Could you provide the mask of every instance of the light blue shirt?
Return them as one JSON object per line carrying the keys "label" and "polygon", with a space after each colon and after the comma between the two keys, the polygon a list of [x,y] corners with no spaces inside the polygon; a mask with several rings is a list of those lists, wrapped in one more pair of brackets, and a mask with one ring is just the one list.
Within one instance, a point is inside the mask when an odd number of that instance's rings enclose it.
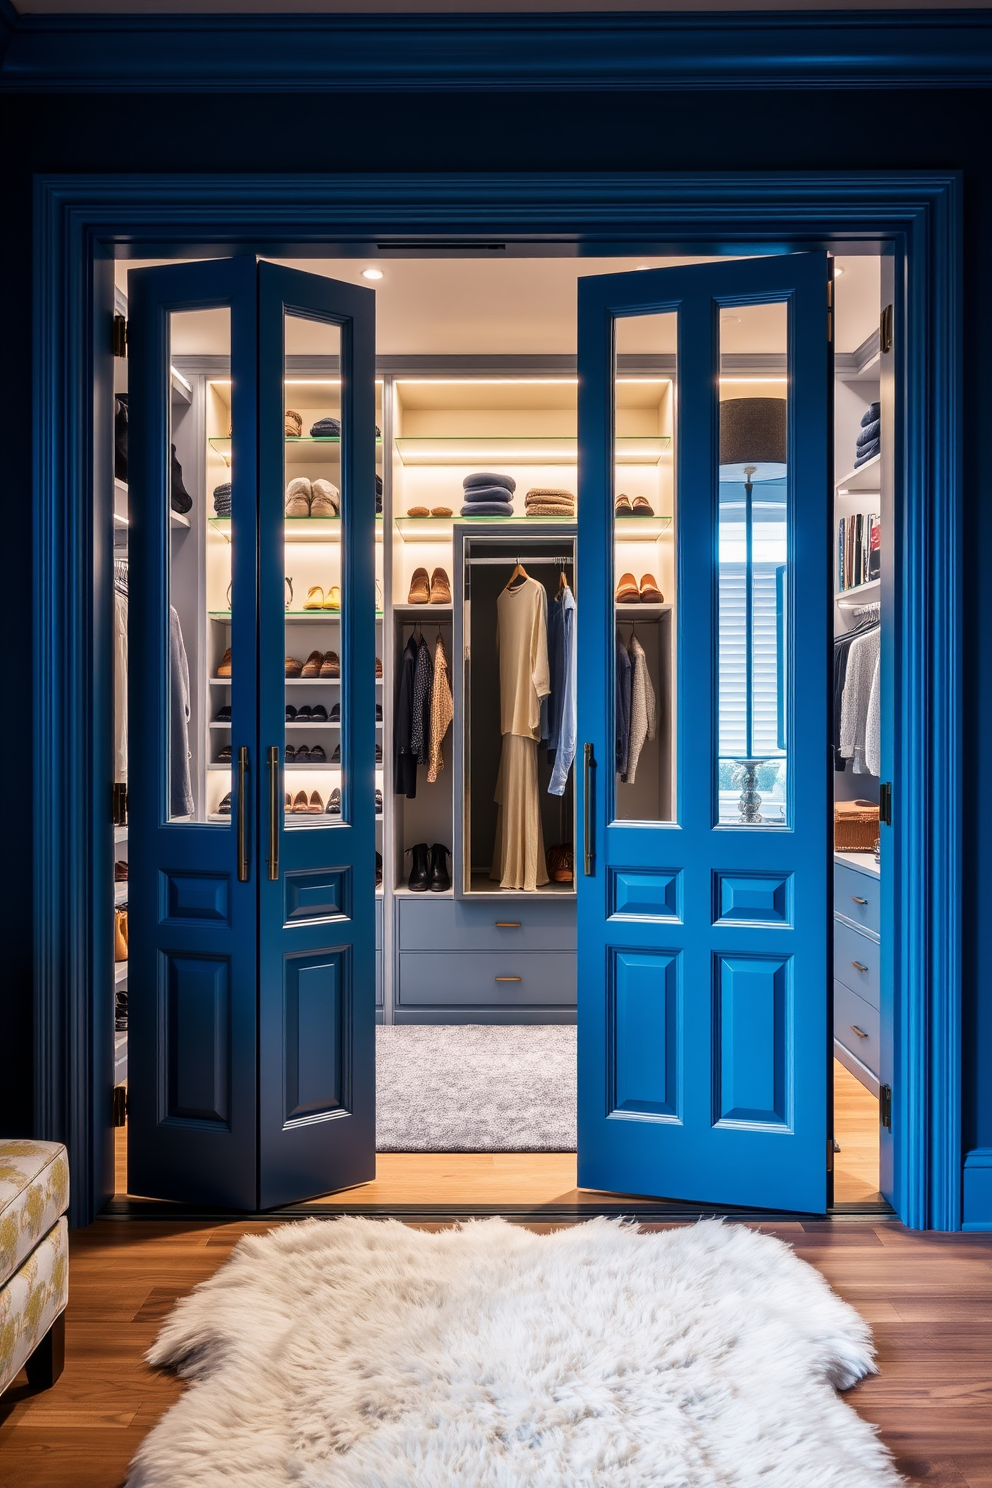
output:
{"label": "light blue shirt", "polygon": [[[566,586],[557,602],[561,608],[561,623],[563,630],[563,646],[552,659],[552,693],[556,695],[561,687],[562,702],[556,752],[552,774],[548,789],[549,793],[560,796],[564,794],[568,775],[575,757],[577,737],[577,655],[575,625],[576,603],[571,589]],[[558,676],[557,656],[561,655],[561,672]]]}

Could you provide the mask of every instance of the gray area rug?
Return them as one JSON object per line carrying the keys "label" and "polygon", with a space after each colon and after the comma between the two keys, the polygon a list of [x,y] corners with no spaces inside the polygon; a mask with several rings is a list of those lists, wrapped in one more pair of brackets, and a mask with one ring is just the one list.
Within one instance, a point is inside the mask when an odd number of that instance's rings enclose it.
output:
{"label": "gray area rug", "polygon": [[439,1152],[574,1151],[576,1144],[576,1027],[549,1025],[395,1026],[377,1027],[377,1150],[385,1152]]}

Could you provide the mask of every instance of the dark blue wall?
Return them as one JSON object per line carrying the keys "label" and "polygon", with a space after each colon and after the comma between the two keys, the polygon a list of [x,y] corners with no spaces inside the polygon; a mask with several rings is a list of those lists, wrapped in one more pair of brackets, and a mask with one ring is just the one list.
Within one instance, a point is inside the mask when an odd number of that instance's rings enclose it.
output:
{"label": "dark blue wall", "polygon": [[30,1128],[31,966],[31,798],[26,786],[30,733],[30,589],[32,172],[45,172],[600,171],[684,171],[943,168],[963,171],[965,197],[965,474],[968,528],[960,563],[965,608],[969,754],[964,767],[976,788],[969,798],[965,963],[965,1149],[992,1144],[992,917],[992,767],[984,765],[992,708],[992,513],[981,426],[992,397],[992,278],[987,271],[992,233],[992,94],[985,91],[881,91],[469,94],[197,96],[177,95],[10,95],[0,98],[0,200],[3,204],[0,395],[5,583],[0,588],[5,658],[8,770],[3,806],[13,852],[6,855],[7,890],[0,905],[3,1077],[0,1081],[0,1131],[14,1133]]}

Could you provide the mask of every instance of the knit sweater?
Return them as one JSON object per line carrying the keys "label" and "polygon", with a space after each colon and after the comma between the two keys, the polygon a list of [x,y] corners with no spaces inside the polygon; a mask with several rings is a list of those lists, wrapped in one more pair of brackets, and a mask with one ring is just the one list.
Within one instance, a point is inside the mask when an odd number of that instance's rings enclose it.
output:
{"label": "knit sweater", "polygon": [[842,757],[853,760],[853,773],[867,773],[865,753],[869,707],[880,646],[880,629],[876,627],[851,641],[841,711],[840,750]]}
{"label": "knit sweater", "polygon": [[629,783],[634,783],[639,756],[646,740],[655,738],[658,719],[656,697],[648,671],[646,653],[635,635],[630,642],[629,650],[632,666],[632,682],[629,749],[626,774],[623,778]]}

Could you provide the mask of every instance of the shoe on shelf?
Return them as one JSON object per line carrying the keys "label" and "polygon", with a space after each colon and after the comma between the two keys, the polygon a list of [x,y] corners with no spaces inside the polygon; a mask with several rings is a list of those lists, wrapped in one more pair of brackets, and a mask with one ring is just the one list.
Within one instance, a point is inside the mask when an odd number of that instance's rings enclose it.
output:
{"label": "shoe on shelf", "polygon": [[315,650],[310,653],[302,667],[301,674],[304,679],[311,679],[319,677],[323,661],[323,655],[319,650]]}
{"label": "shoe on shelf", "polygon": [[225,651],[217,670],[217,676],[221,678],[230,678],[232,674],[232,651],[229,646]]}
{"label": "shoe on shelf", "polygon": [[376,702],[375,709],[375,717],[377,723],[383,721],[383,711],[382,704]]}
{"label": "shoe on shelf", "polygon": [[328,480],[319,478],[312,481],[312,496],[310,508],[310,515],[315,518],[319,517],[330,518],[338,516],[340,504],[340,491]]}
{"label": "shoe on shelf", "polygon": [[383,797],[381,789],[376,788],[375,793],[375,814],[380,817],[383,813]]}
{"label": "shoe on shelf", "polygon": [[632,573],[623,573],[617,585],[615,599],[618,604],[640,603],[640,591]]}
{"label": "shoe on shelf", "polygon": [[331,764],[339,765],[341,760],[341,748],[340,743],[335,747],[330,760]]}
{"label": "shoe on shelf", "polygon": [[300,678],[303,668],[303,663],[297,659],[291,656],[286,656],[285,661],[285,674],[286,678]]}
{"label": "shoe on shelf", "polygon": [[558,843],[548,847],[546,853],[546,866],[550,879],[554,882],[569,883],[573,882],[574,870],[574,853],[571,845]]}
{"label": "shoe on shelf", "polygon": [[383,752],[381,743],[377,742],[375,746],[375,763],[380,765],[383,761]]}
{"label": "shoe on shelf", "polygon": [[383,675],[383,668],[381,659],[376,655],[375,662],[375,677],[381,679]]}
{"label": "shoe on shelf", "polygon": [[292,480],[287,484],[285,503],[285,516],[290,517],[309,517],[311,511],[312,489],[309,479],[300,477]]}
{"label": "shoe on shelf", "polygon": [[217,807],[218,814],[225,814],[230,815],[232,810],[232,797],[230,791],[222,799]]}
{"label": "shoe on shelf", "polygon": [[617,497],[615,503],[615,516],[630,516],[632,513],[632,507],[630,497],[625,493],[620,493]]}
{"label": "shoe on shelf", "polygon": [[230,723],[232,718],[231,707],[225,704],[218,712],[214,721],[218,723]]}
{"label": "shoe on shelf", "polygon": [[310,712],[311,721],[315,722],[326,723],[328,715],[325,707],[322,703],[313,706]]}
{"label": "shoe on shelf", "polygon": [[643,575],[640,582],[639,599],[641,603],[650,604],[660,604],[664,603],[664,597],[657,584],[653,575],[649,573]]}
{"label": "shoe on shelf", "polygon": [[322,764],[326,763],[326,754],[322,746],[319,743],[309,747],[309,760],[311,764]]}
{"label": "shoe on shelf", "polygon": [[341,811],[341,793],[340,788],[334,787],[329,796],[326,808],[326,814],[336,815],[340,815]]}
{"label": "shoe on shelf", "polygon": [[295,764],[297,756],[297,751],[293,745],[289,744],[285,746],[284,755],[284,765],[289,766]]}
{"label": "shoe on shelf", "polygon": [[451,593],[449,580],[445,570],[441,568],[435,568],[430,581],[430,604],[451,604]]}
{"label": "shoe on shelf", "polygon": [[309,797],[308,814],[324,814],[324,803],[318,791],[314,790]]}
{"label": "shoe on shelf", "polygon": [[383,862],[381,853],[376,850],[375,857],[376,866],[375,871],[375,886],[378,887],[382,885],[383,869]]}
{"label": "shoe on shelf", "polygon": [[296,722],[301,723],[307,723],[311,721],[313,716],[312,709],[309,705],[304,705],[297,711]]}
{"label": "shoe on shelf", "polygon": [[427,604],[430,600],[430,580],[426,569],[418,566],[412,575],[408,597],[408,604]]}
{"label": "shoe on shelf", "polygon": [[293,801],[292,810],[293,814],[309,814],[309,798],[305,790],[301,790],[296,793]]}
{"label": "shoe on shelf", "polygon": [[290,723],[296,721],[298,715],[298,711],[294,706],[286,704],[285,713],[285,722]]}
{"label": "shoe on shelf", "polygon": [[640,496],[634,498],[632,506],[632,515],[640,517],[653,517],[655,514],[652,506],[645,497]]}
{"label": "shoe on shelf", "polygon": [[328,651],[323,655],[319,671],[320,678],[340,678],[340,661],[336,652]]}
{"label": "shoe on shelf", "polygon": [[332,585],[327,591],[324,601],[323,608],[327,611],[340,613],[341,605],[341,593],[340,586],[336,585]]}
{"label": "shoe on shelf", "polygon": [[445,892],[451,888],[451,878],[447,866],[447,859],[450,855],[450,848],[440,844],[434,844],[430,851],[430,876],[429,889],[434,892]]}
{"label": "shoe on shelf", "polygon": [[217,763],[230,765],[232,761],[232,749],[230,745],[225,745],[218,754]]}
{"label": "shoe on shelf", "polygon": [[306,599],[303,606],[303,610],[323,610],[325,601],[324,591],[321,586],[315,585],[309,587]]}
{"label": "shoe on shelf", "polygon": [[288,790],[285,794],[285,813],[292,813],[292,797]]}
{"label": "shoe on shelf", "polygon": [[427,843],[419,843],[406,850],[412,854],[412,866],[408,882],[408,888],[414,892],[425,892],[429,889],[430,873],[430,855]]}
{"label": "shoe on shelf", "polygon": [[305,744],[301,744],[296,748],[295,755],[295,764],[299,765],[311,762],[311,752]]}
{"label": "shoe on shelf", "polygon": [[115,883],[124,882],[128,882],[129,865],[127,860],[117,860],[114,866],[114,879]]}
{"label": "shoe on shelf", "polygon": [[334,722],[340,722],[341,712],[340,702],[336,702],[332,706],[329,716],[329,721]]}

